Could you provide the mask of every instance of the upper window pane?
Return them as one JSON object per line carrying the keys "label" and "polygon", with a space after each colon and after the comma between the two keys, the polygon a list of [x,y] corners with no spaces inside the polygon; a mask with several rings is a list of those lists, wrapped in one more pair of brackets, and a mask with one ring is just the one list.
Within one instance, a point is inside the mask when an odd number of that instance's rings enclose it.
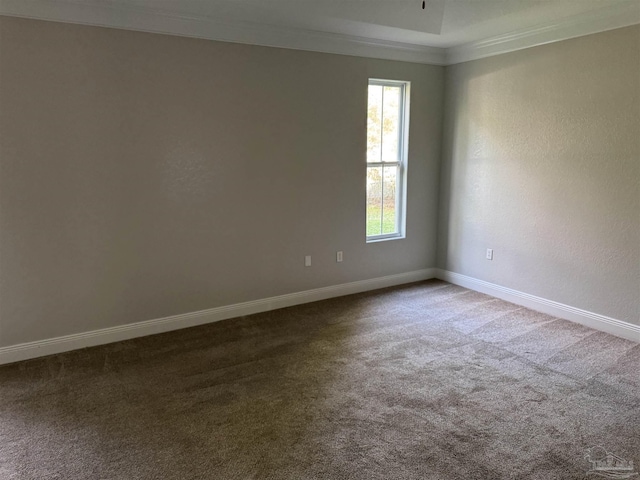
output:
{"label": "upper window pane", "polygon": [[398,162],[400,159],[399,144],[399,139],[401,115],[401,93],[402,87],[390,86],[384,86],[382,98],[383,107],[382,122],[382,161],[387,162]]}
{"label": "upper window pane", "polygon": [[368,90],[368,111],[367,134],[367,162],[381,162],[381,157],[382,135],[381,136],[382,129],[383,87],[380,85],[369,85]]}

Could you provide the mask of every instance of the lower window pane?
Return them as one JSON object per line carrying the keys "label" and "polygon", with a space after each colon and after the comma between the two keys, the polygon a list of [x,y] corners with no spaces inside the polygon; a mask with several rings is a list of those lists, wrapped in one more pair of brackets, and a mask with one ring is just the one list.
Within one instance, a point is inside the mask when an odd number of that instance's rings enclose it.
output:
{"label": "lower window pane", "polygon": [[367,202],[366,206],[367,210],[366,236],[370,236],[382,234],[382,214],[383,216],[382,203],[383,184],[382,177],[382,167],[367,167]]}
{"label": "lower window pane", "polygon": [[390,234],[397,233],[397,196],[398,174],[398,166],[383,166],[383,177],[382,200],[383,205],[382,226],[382,234]]}

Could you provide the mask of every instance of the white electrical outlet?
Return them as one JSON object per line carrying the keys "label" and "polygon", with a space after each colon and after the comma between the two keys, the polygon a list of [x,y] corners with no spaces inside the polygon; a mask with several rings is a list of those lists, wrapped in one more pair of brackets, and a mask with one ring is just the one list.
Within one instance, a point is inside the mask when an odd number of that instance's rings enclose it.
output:
{"label": "white electrical outlet", "polygon": [[308,255],[306,256],[305,257],[305,267],[310,267],[311,265],[311,257],[312,256]]}
{"label": "white electrical outlet", "polygon": [[486,259],[491,260],[493,260],[493,249],[487,249],[486,252]]}
{"label": "white electrical outlet", "polygon": [[343,253],[342,251],[338,251],[336,255],[336,261],[338,262],[342,262],[343,260]]}

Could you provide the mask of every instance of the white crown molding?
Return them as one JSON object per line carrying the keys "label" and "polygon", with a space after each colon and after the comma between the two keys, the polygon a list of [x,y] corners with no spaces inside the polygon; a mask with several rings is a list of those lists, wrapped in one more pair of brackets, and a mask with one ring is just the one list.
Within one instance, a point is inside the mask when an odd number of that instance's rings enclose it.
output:
{"label": "white crown molding", "polygon": [[633,0],[613,6],[589,12],[550,24],[542,25],[527,29],[520,30],[474,42],[452,47],[446,49],[446,65],[450,65],[488,57],[573,38],[620,28],[640,23],[640,2]]}
{"label": "white crown molding", "polygon": [[450,65],[505,53],[640,23],[640,5],[637,0],[631,0],[550,24],[542,25],[458,46],[442,48],[317,31],[279,27],[255,23],[232,21],[227,19],[181,14],[158,9],[127,7],[110,4],[91,4],[70,0],[0,0],[0,15],[23,17],[36,19],[123,29],[198,38],[228,42],[374,58],[438,65]]}
{"label": "white crown molding", "polygon": [[74,350],[187,328],[228,319],[336,297],[435,278],[436,269],[424,269],[415,271],[342,284],[283,295],[167,317],[70,335],[15,345],[0,348],[0,365]]}
{"label": "white crown molding", "polygon": [[436,269],[436,277],[442,280],[510,302],[534,310],[567,320],[629,340],[640,343],[640,326],[585,310],[574,307],[488,282],[446,270]]}
{"label": "white crown molding", "polygon": [[426,64],[444,65],[445,50],[440,48],[316,31],[279,27],[255,23],[231,21],[210,17],[180,14],[157,9],[116,6],[112,4],[88,4],[66,0],[0,0],[0,15],[13,16],[53,21],[115,28],[198,38],[228,42],[374,58],[387,59]]}

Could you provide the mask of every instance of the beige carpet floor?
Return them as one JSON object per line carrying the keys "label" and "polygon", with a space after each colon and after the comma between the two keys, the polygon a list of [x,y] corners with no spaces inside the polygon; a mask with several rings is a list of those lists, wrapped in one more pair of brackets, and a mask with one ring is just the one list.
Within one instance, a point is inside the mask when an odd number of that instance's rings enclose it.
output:
{"label": "beige carpet floor", "polygon": [[249,316],[204,326],[0,367],[0,480],[44,479],[77,480],[194,479],[418,479],[422,480],[583,479],[591,466],[584,457],[587,448],[597,445],[640,465],[640,345],[439,281],[429,281]]}

